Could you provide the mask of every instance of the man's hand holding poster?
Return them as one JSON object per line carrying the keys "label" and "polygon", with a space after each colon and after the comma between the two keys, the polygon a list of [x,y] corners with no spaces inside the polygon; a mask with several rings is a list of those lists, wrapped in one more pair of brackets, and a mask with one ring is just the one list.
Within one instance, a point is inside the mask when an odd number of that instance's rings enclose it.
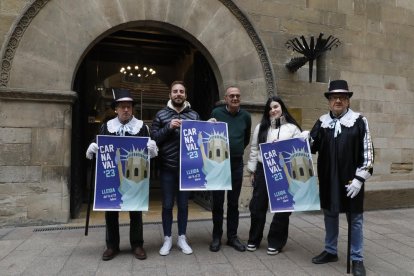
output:
{"label": "man's hand holding poster", "polygon": [[269,143],[263,143],[259,145],[261,151],[265,176],[269,198],[270,212],[284,212],[297,211],[320,210],[319,191],[317,183],[317,178],[314,173],[312,158],[308,141],[301,138],[295,138]]}
{"label": "man's hand holding poster", "polygon": [[180,149],[180,190],[231,190],[231,180],[230,159],[227,124],[222,122],[209,122],[184,120],[181,126]]}
{"label": "man's hand holding poster", "polygon": [[96,162],[95,188],[94,199],[94,210],[99,211],[148,211],[149,187],[149,183],[150,167],[147,147],[148,137],[126,137],[99,135],[97,137],[98,150]]}

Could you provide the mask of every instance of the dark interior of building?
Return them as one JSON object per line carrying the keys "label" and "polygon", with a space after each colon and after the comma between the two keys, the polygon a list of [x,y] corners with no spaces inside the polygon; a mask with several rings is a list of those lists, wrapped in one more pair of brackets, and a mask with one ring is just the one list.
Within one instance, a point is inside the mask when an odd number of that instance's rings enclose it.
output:
{"label": "dark interior of building", "polygon": [[[150,126],[156,112],[167,104],[170,84],[175,80],[183,80],[187,87],[187,99],[191,104],[192,108],[198,112],[203,120],[208,119],[212,109],[219,98],[217,82],[210,64],[200,51],[190,42],[179,35],[165,29],[154,27],[138,27],[120,30],[112,33],[101,39],[87,52],[80,65],[75,78],[73,90],[77,92],[78,97],[73,107],[72,118],[71,207],[71,218],[78,217],[83,204],[89,201],[92,164],[85,157],[86,148],[98,132],[101,123],[116,116],[110,106],[112,99],[112,88],[121,87],[130,89],[136,102],[134,115]],[[159,189],[157,182],[157,159],[151,162],[151,190]],[[206,195],[200,194],[196,196],[202,204]]]}

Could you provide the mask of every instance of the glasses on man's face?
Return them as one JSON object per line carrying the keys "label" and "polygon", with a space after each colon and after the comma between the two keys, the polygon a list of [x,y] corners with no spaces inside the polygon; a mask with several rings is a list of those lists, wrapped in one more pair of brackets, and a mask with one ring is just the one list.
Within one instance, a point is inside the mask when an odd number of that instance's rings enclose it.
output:
{"label": "glasses on man's face", "polygon": [[241,95],[239,94],[230,94],[228,95],[227,96],[227,97],[232,98],[238,98],[236,99],[240,98]]}
{"label": "glasses on man's face", "polygon": [[349,99],[349,97],[345,95],[330,95],[329,98],[330,101],[335,101],[339,99],[340,101],[344,101],[348,99]]}

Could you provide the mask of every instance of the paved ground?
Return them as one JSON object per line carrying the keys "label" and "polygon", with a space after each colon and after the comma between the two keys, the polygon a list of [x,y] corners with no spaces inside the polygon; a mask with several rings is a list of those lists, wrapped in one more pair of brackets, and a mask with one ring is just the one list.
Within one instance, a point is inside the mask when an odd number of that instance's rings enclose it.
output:
{"label": "paved ground", "polygon": [[[258,251],[240,253],[225,245],[220,252],[213,253],[208,250],[212,226],[211,220],[188,222],[188,237],[195,253],[186,256],[174,246],[169,256],[163,257],[158,254],[162,239],[162,228],[160,224],[146,224],[144,228],[145,246],[149,259],[142,261],[135,259],[130,252],[128,241],[128,226],[121,227],[121,254],[111,261],[104,262],[100,259],[104,248],[105,230],[100,224],[90,230],[88,236],[84,236],[84,229],[73,224],[57,226],[6,228],[0,229],[0,275],[171,275],[340,275],[346,275],[346,222],[343,216],[341,220],[339,254],[340,260],[336,263],[321,265],[311,264],[311,258],[322,250],[324,232],[321,212],[314,213],[296,213],[292,215],[289,241],[283,252],[275,256],[267,256],[266,251],[266,240]],[[367,275],[414,275],[414,208],[365,212],[365,262],[367,269]],[[239,234],[242,240],[247,240],[250,220],[243,216],[240,220]],[[265,231],[267,231],[271,217],[269,214]]]}

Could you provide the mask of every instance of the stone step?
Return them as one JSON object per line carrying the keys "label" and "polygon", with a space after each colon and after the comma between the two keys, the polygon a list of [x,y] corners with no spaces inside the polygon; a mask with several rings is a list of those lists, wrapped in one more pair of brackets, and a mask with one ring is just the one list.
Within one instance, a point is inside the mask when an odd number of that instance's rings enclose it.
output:
{"label": "stone step", "polygon": [[405,208],[414,207],[414,181],[407,180],[409,181],[395,181],[373,182],[367,182],[365,189],[365,203],[364,210],[377,210],[384,209]]}

